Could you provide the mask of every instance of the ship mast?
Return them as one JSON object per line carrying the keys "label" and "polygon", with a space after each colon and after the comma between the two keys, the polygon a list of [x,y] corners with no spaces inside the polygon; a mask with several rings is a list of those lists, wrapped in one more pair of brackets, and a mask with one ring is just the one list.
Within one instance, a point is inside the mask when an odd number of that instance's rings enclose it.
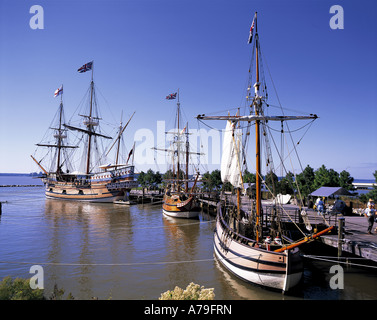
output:
{"label": "ship mast", "polygon": [[93,92],[94,87],[93,76],[93,71],[94,67],[93,65],[91,72],[92,70],[91,81],[91,90],[90,105],[90,109],[87,127],[88,129],[88,148],[87,157],[86,174],[89,174],[90,170],[90,158],[92,135],[93,126],[92,123],[92,112]]}
{"label": "ship mast", "polygon": [[60,112],[59,116],[59,120],[58,137],[58,141],[57,146],[58,150],[57,165],[56,173],[59,174],[60,170],[60,163],[62,144],[62,137],[63,139],[62,130],[62,118],[63,108],[62,93],[61,95],[61,99],[60,108],[59,112]]}
{"label": "ship mast", "polygon": [[179,94],[179,90],[178,88],[177,97],[177,134],[178,132],[177,139],[177,190],[179,193],[180,189],[180,185],[179,181],[180,177],[180,153],[179,155],[180,147],[180,133],[179,129],[180,115],[180,109]]}
{"label": "ship mast", "polygon": [[[260,231],[260,227],[261,207],[262,209],[261,202],[261,168],[260,145],[260,120],[255,120],[256,144],[256,241],[259,241]],[[254,86],[255,88],[255,98],[253,102],[255,110],[255,115],[258,116],[260,111],[261,105],[261,98],[259,95],[259,85],[260,87],[259,78],[259,52],[258,48],[259,46],[257,24],[257,13],[255,13],[255,38],[256,46],[255,44],[256,56],[256,82]]]}
{"label": "ship mast", "polygon": [[[62,149],[73,148],[78,148],[75,146],[65,145],[64,140],[67,136],[65,133],[66,130],[61,127],[66,126],[63,122],[64,120],[63,98],[63,89],[59,94],[61,97],[61,99],[58,111],[59,113],[59,123],[55,123],[53,127],[49,128],[55,130],[53,137],[56,139],[55,144],[45,143],[41,143],[35,144],[38,146],[56,148],[56,154],[57,158],[56,163],[56,170],[55,172],[57,176],[62,174],[61,168],[66,159],[62,162]],[[32,156],[33,159],[44,172],[45,174],[49,173],[42,167],[40,163],[42,160],[39,162]],[[63,88],[63,85],[60,87]]]}
{"label": "ship mast", "polygon": [[186,178],[185,187],[185,191],[187,194],[188,190],[188,179],[189,161],[189,139],[188,126],[188,122],[186,125],[186,169],[185,180]]}

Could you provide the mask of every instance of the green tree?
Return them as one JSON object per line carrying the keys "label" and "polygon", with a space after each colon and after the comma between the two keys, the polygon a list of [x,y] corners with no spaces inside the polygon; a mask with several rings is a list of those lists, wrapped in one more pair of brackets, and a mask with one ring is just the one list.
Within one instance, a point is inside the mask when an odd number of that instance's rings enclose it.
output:
{"label": "green tree", "polygon": [[222,190],[227,191],[232,191],[233,189],[233,185],[229,182],[225,182],[222,186]]}
{"label": "green tree", "polygon": [[208,171],[202,175],[202,185],[204,190],[209,191],[218,190],[221,188],[222,184],[221,178],[221,174],[220,170],[216,169],[210,173]]}
{"label": "green tree", "polygon": [[328,170],[324,164],[320,168],[315,171],[314,176],[313,186],[315,190],[323,186],[332,187],[339,186],[339,175],[335,170],[331,169]]}
{"label": "green tree", "polygon": [[145,180],[145,174],[146,176],[145,172],[141,171],[139,174],[139,175],[137,179],[138,183],[141,185],[143,189],[145,188],[147,184]]}
{"label": "green tree", "polygon": [[247,170],[246,169],[243,175],[243,179],[244,183],[255,183],[256,181],[256,175],[252,173],[251,173]]}
{"label": "green tree", "polygon": [[285,177],[280,180],[278,184],[278,192],[282,194],[293,194],[294,192],[294,175],[292,172],[288,172]]}
{"label": "green tree", "polygon": [[145,175],[143,177],[143,181],[146,187],[147,186],[149,188],[155,188],[162,182],[162,178],[161,174],[157,171],[156,173],[151,169],[149,169]]}
{"label": "green tree", "polygon": [[222,184],[221,175],[221,171],[217,169],[213,171],[212,170],[211,177],[211,183],[214,189],[219,190],[221,188]]}
{"label": "green tree", "polygon": [[211,186],[211,176],[209,172],[208,171],[202,175],[202,186],[203,190],[208,191],[210,190]]}
{"label": "green tree", "polygon": [[373,190],[366,194],[360,195],[359,198],[363,203],[367,203],[370,198],[377,202],[377,169],[373,174],[375,178],[375,185],[373,186]]}
{"label": "green tree", "polygon": [[270,190],[270,191],[274,193],[275,197],[277,193],[278,178],[276,174],[273,172],[271,171],[266,175],[265,180],[266,184]]}
{"label": "green tree", "polygon": [[347,190],[351,191],[355,190],[355,189],[352,184],[354,180],[354,178],[350,176],[350,173],[344,170],[339,174],[339,186],[346,189]]}
{"label": "green tree", "polygon": [[306,198],[309,194],[315,190],[313,183],[315,175],[314,173],[314,169],[308,165],[307,165],[303,172],[297,175],[296,177],[297,181],[297,185],[299,186],[300,193],[303,198]]}

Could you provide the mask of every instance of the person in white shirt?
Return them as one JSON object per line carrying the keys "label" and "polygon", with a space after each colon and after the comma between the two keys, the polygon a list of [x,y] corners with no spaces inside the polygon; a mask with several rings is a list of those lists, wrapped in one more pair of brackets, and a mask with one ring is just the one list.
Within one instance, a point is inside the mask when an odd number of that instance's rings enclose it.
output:
{"label": "person in white shirt", "polygon": [[372,232],[371,231],[373,226],[376,213],[376,211],[373,204],[369,202],[368,201],[368,205],[366,209],[365,210],[365,216],[367,217],[368,221],[368,228],[367,230],[368,234],[372,234]]}
{"label": "person in white shirt", "polygon": [[319,196],[316,201],[316,205],[317,213],[318,215],[323,214],[324,206],[324,204],[321,198]]}

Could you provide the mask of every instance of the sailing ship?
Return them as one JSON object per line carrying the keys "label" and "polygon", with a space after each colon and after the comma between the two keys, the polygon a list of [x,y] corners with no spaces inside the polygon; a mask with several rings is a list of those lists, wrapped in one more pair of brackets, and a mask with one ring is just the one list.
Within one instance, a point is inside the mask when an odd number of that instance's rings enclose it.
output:
{"label": "sailing ship", "polygon": [[[134,177],[134,164],[128,164],[129,156],[126,163],[120,163],[120,150],[122,135],[133,115],[125,125],[120,125],[118,133],[114,139],[110,136],[103,134],[100,128],[100,118],[98,114],[93,75],[93,60],[78,69],[79,74],[90,70],[92,74],[89,91],[89,106],[86,114],[79,114],[84,120],[77,126],[65,122],[63,103],[63,86],[56,90],[55,97],[61,96],[60,106],[55,117],[56,123],[49,128],[53,130],[52,141],[38,143],[37,147],[47,147],[51,155],[50,164],[44,165],[45,157],[38,161],[32,154],[31,156],[43,172],[42,179],[45,185],[45,194],[47,198],[52,199],[97,202],[112,202],[122,200],[127,201],[130,190],[139,186]],[[73,158],[73,151],[80,148],[80,144],[83,144],[83,154],[80,158],[83,169],[74,171],[74,167],[71,162]],[[106,152],[99,154],[95,159],[95,151],[100,150],[98,139],[114,140]],[[79,144],[68,144],[68,131],[78,132]],[[116,145],[116,154],[114,163],[105,162],[109,153]]]}
{"label": "sailing ship", "polygon": [[[172,134],[173,136],[169,149],[163,149],[153,148],[156,150],[161,150],[167,152],[171,157],[171,166],[168,172],[169,177],[165,179],[166,186],[163,198],[163,202],[162,206],[163,212],[166,216],[177,218],[194,218],[199,215],[200,209],[196,195],[194,192],[199,176],[200,176],[198,170],[196,173],[195,179],[189,179],[189,164],[190,154],[202,155],[199,153],[190,151],[189,142],[189,135],[188,122],[183,129],[180,129],[181,108],[179,98],[179,89],[176,93],[170,94],[165,98],[168,100],[173,100],[177,99],[176,119],[177,129],[167,133],[168,134]],[[190,188],[188,183],[193,183],[193,184]]]}
{"label": "sailing ship", "polygon": [[[214,234],[214,252],[219,262],[234,274],[245,281],[265,287],[286,292],[298,284],[302,278],[303,263],[298,246],[312,240],[330,231],[334,227],[329,227],[319,232],[307,233],[312,229],[309,222],[305,218],[305,211],[301,203],[299,207],[307,227],[304,233],[300,228],[303,235],[302,239],[292,240],[284,229],[285,224],[282,224],[282,215],[287,214],[275,194],[270,192],[275,198],[269,212],[266,207],[262,205],[261,191],[262,183],[267,179],[263,178],[261,166],[261,150],[262,138],[267,149],[266,154],[266,165],[269,170],[273,169],[272,155],[268,138],[269,132],[269,122],[276,121],[283,123],[289,120],[314,120],[318,117],[312,114],[305,116],[267,115],[266,110],[268,96],[266,82],[260,79],[260,74],[264,74],[260,69],[261,61],[260,44],[257,27],[257,13],[255,13],[251,26],[248,43],[252,44],[253,49],[247,90],[246,105],[247,114],[242,116],[237,111],[236,115],[215,116],[197,115],[198,120],[223,120],[227,121],[224,137],[221,164],[221,173],[222,181],[231,183],[237,194],[236,200],[230,205],[219,205]],[[255,125],[255,148],[256,160],[255,167],[256,173],[255,198],[251,204],[251,209],[242,206],[240,195],[244,187],[242,174],[245,163],[245,152],[251,125]],[[254,85],[254,95],[250,90]]]}

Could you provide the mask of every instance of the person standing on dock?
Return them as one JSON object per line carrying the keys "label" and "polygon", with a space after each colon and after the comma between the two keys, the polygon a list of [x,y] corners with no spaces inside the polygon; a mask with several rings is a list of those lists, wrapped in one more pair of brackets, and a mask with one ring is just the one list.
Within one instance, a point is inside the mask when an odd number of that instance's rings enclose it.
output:
{"label": "person standing on dock", "polygon": [[372,232],[371,231],[374,223],[376,212],[375,207],[374,209],[374,204],[373,200],[371,201],[369,201],[366,209],[365,210],[365,216],[367,217],[368,221],[368,228],[367,230],[368,234],[372,234]]}
{"label": "person standing on dock", "polygon": [[322,215],[324,210],[324,203],[320,197],[318,197],[316,201],[316,205],[317,213],[318,215]]}

